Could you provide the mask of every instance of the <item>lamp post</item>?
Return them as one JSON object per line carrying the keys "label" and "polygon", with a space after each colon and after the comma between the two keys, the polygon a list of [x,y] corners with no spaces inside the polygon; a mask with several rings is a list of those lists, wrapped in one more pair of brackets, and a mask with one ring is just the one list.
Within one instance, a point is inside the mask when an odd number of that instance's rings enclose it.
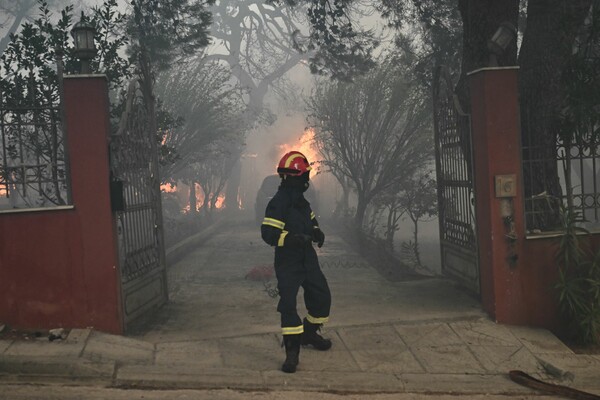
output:
{"label": "lamp post", "polygon": [[89,23],[82,12],[81,20],[75,24],[71,31],[74,41],[75,48],[74,53],[75,57],[79,58],[81,62],[81,74],[87,74],[91,73],[90,60],[96,55],[97,49],[95,48],[94,37],[96,31],[93,25]]}
{"label": "lamp post", "polygon": [[510,44],[517,36],[517,29],[511,22],[503,22],[493,35],[492,38],[488,40],[487,47],[490,52],[488,65],[491,67],[497,67],[498,63],[497,59],[501,56]]}

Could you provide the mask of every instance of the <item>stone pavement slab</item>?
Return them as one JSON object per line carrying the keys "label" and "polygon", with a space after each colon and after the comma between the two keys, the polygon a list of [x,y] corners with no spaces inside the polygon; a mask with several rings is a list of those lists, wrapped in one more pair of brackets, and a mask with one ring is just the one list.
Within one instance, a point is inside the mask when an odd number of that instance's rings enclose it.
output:
{"label": "stone pavement slab", "polygon": [[516,326],[510,326],[508,328],[518,340],[534,354],[546,354],[550,353],[565,354],[570,354],[574,353],[570,349],[548,330]]}
{"label": "stone pavement slab", "polygon": [[393,327],[388,325],[383,326],[367,327],[358,327],[342,328],[338,329],[338,333],[342,341],[348,348],[352,349],[351,353],[362,371],[383,372],[387,373],[424,372],[423,368],[410,351],[409,349]]}
{"label": "stone pavement slab", "polygon": [[471,321],[462,321],[449,323],[450,328],[468,345],[493,346],[521,346],[520,342],[507,327],[493,322],[488,319],[480,319]]}
{"label": "stone pavement slab", "polygon": [[416,347],[411,349],[414,355],[424,367],[427,372],[435,374],[468,373],[483,373],[486,371],[472,354],[467,345],[449,345],[447,346],[425,347]]}
{"label": "stone pavement slab", "polygon": [[155,346],[151,343],[140,340],[97,332],[94,332],[87,341],[83,354],[84,358],[95,361],[118,361],[122,363],[151,363],[154,359]]}
{"label": "stone pavement slab", "polygon": [[423,323],[401,324],[395,324],[394,327],[406,344],[410,347],[443,346],[454,345],[463,345],[464,343],[458,335],[445,323],[439,323]]}
{"label": "stone pavement slab", "polygon": [[281,348],[281,343],[275,334],[264,334],[222,339],[218,341],[223,361],[224,367],[229,368],[246,368],[256,370],[272,369],[279,368],[283,351]]}
{"label": "stone pavement slab", "polygon": [[523,346],[485,346],[473,345],[469,346],[471,351],[475,357],[481,364],[485,370],[494,373],[506,373],[511,370],[518,370],[527,371],[528,374],[535,375],[540,369],[539,363],[535,357],[528,349]]}
{"label": "stone pavement slab", "polygon": [[202,366],[208,368],[223,368],[223,361],[218,343],[213,340],[205,340],[203,341],[165,343],[160,343],[156,345],[156,349],[155,364],[161,365],[193,364],[197,366]]}
{"label": "stone pavement slab", "polygon": [[[323,352],[310,347],[302,347],[300,353],[300,366],[303,371],[320,372],[328,371],[329,372],[356,372],[361,370],[350,352],[343,344],[337,335],[326,335],[334,341],[331,349]],[[285,357],[283,348],[281,352],[278,356],[277,368],[278,370]]]}

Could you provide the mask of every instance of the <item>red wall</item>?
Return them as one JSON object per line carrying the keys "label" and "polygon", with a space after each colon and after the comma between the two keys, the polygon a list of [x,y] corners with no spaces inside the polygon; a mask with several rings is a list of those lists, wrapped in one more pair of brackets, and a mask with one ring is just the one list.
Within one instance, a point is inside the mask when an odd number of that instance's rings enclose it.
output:
{"label": "red wall", "polygon": [[68,146],[70,163],[73,209],[7,214],[0,214],[0,321],[19,328],[91,327],[113,333],[123,333],[115,226],[110,206],[108,148],[108,98],[105,76],[83,77],[74,76],[65,79],[65,99]]}

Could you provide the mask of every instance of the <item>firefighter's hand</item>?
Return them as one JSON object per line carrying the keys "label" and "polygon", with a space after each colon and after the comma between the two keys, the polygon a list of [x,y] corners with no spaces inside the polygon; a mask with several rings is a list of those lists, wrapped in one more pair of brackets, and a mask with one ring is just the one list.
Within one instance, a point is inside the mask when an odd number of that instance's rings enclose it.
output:
{"label": "firefighter's hand", "polygon": [[311,241],[311,236],[303,234],[292,234],[290,233],[285,237],[284,246],[291,247],[303,247]]}
{"label": "firefighter's hand", "polygon": [[324,243],[325,237],[324,233],[317,227],[316,226],[313,230],[312,237],[312,241],[316,243],[319,248],[321,248],[322,247]]}

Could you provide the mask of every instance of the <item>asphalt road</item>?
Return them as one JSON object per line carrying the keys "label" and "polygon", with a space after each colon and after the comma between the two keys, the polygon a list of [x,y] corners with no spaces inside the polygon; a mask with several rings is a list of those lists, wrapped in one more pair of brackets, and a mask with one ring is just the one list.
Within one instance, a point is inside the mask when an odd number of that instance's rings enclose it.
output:
{"label": "asphalt road", "polygon": [[317,392],[285,391],[254,392],[250,391],[216,390],[160,390],[156,391],[140,390],[127,390],[92,387],[78,387],[55,385],[49,386],[27,385],[0,385],[0,400],[143,400],[296,400],[304,400],[308,398],[312,400],[432,400],[454,400],[458,399],[487,400],[527,399],[544,400],[556,399],[555,397],[537,396],[468,395],[462,396],[450,395],[429,395],[406,393],[380,394],[337,394]]}

